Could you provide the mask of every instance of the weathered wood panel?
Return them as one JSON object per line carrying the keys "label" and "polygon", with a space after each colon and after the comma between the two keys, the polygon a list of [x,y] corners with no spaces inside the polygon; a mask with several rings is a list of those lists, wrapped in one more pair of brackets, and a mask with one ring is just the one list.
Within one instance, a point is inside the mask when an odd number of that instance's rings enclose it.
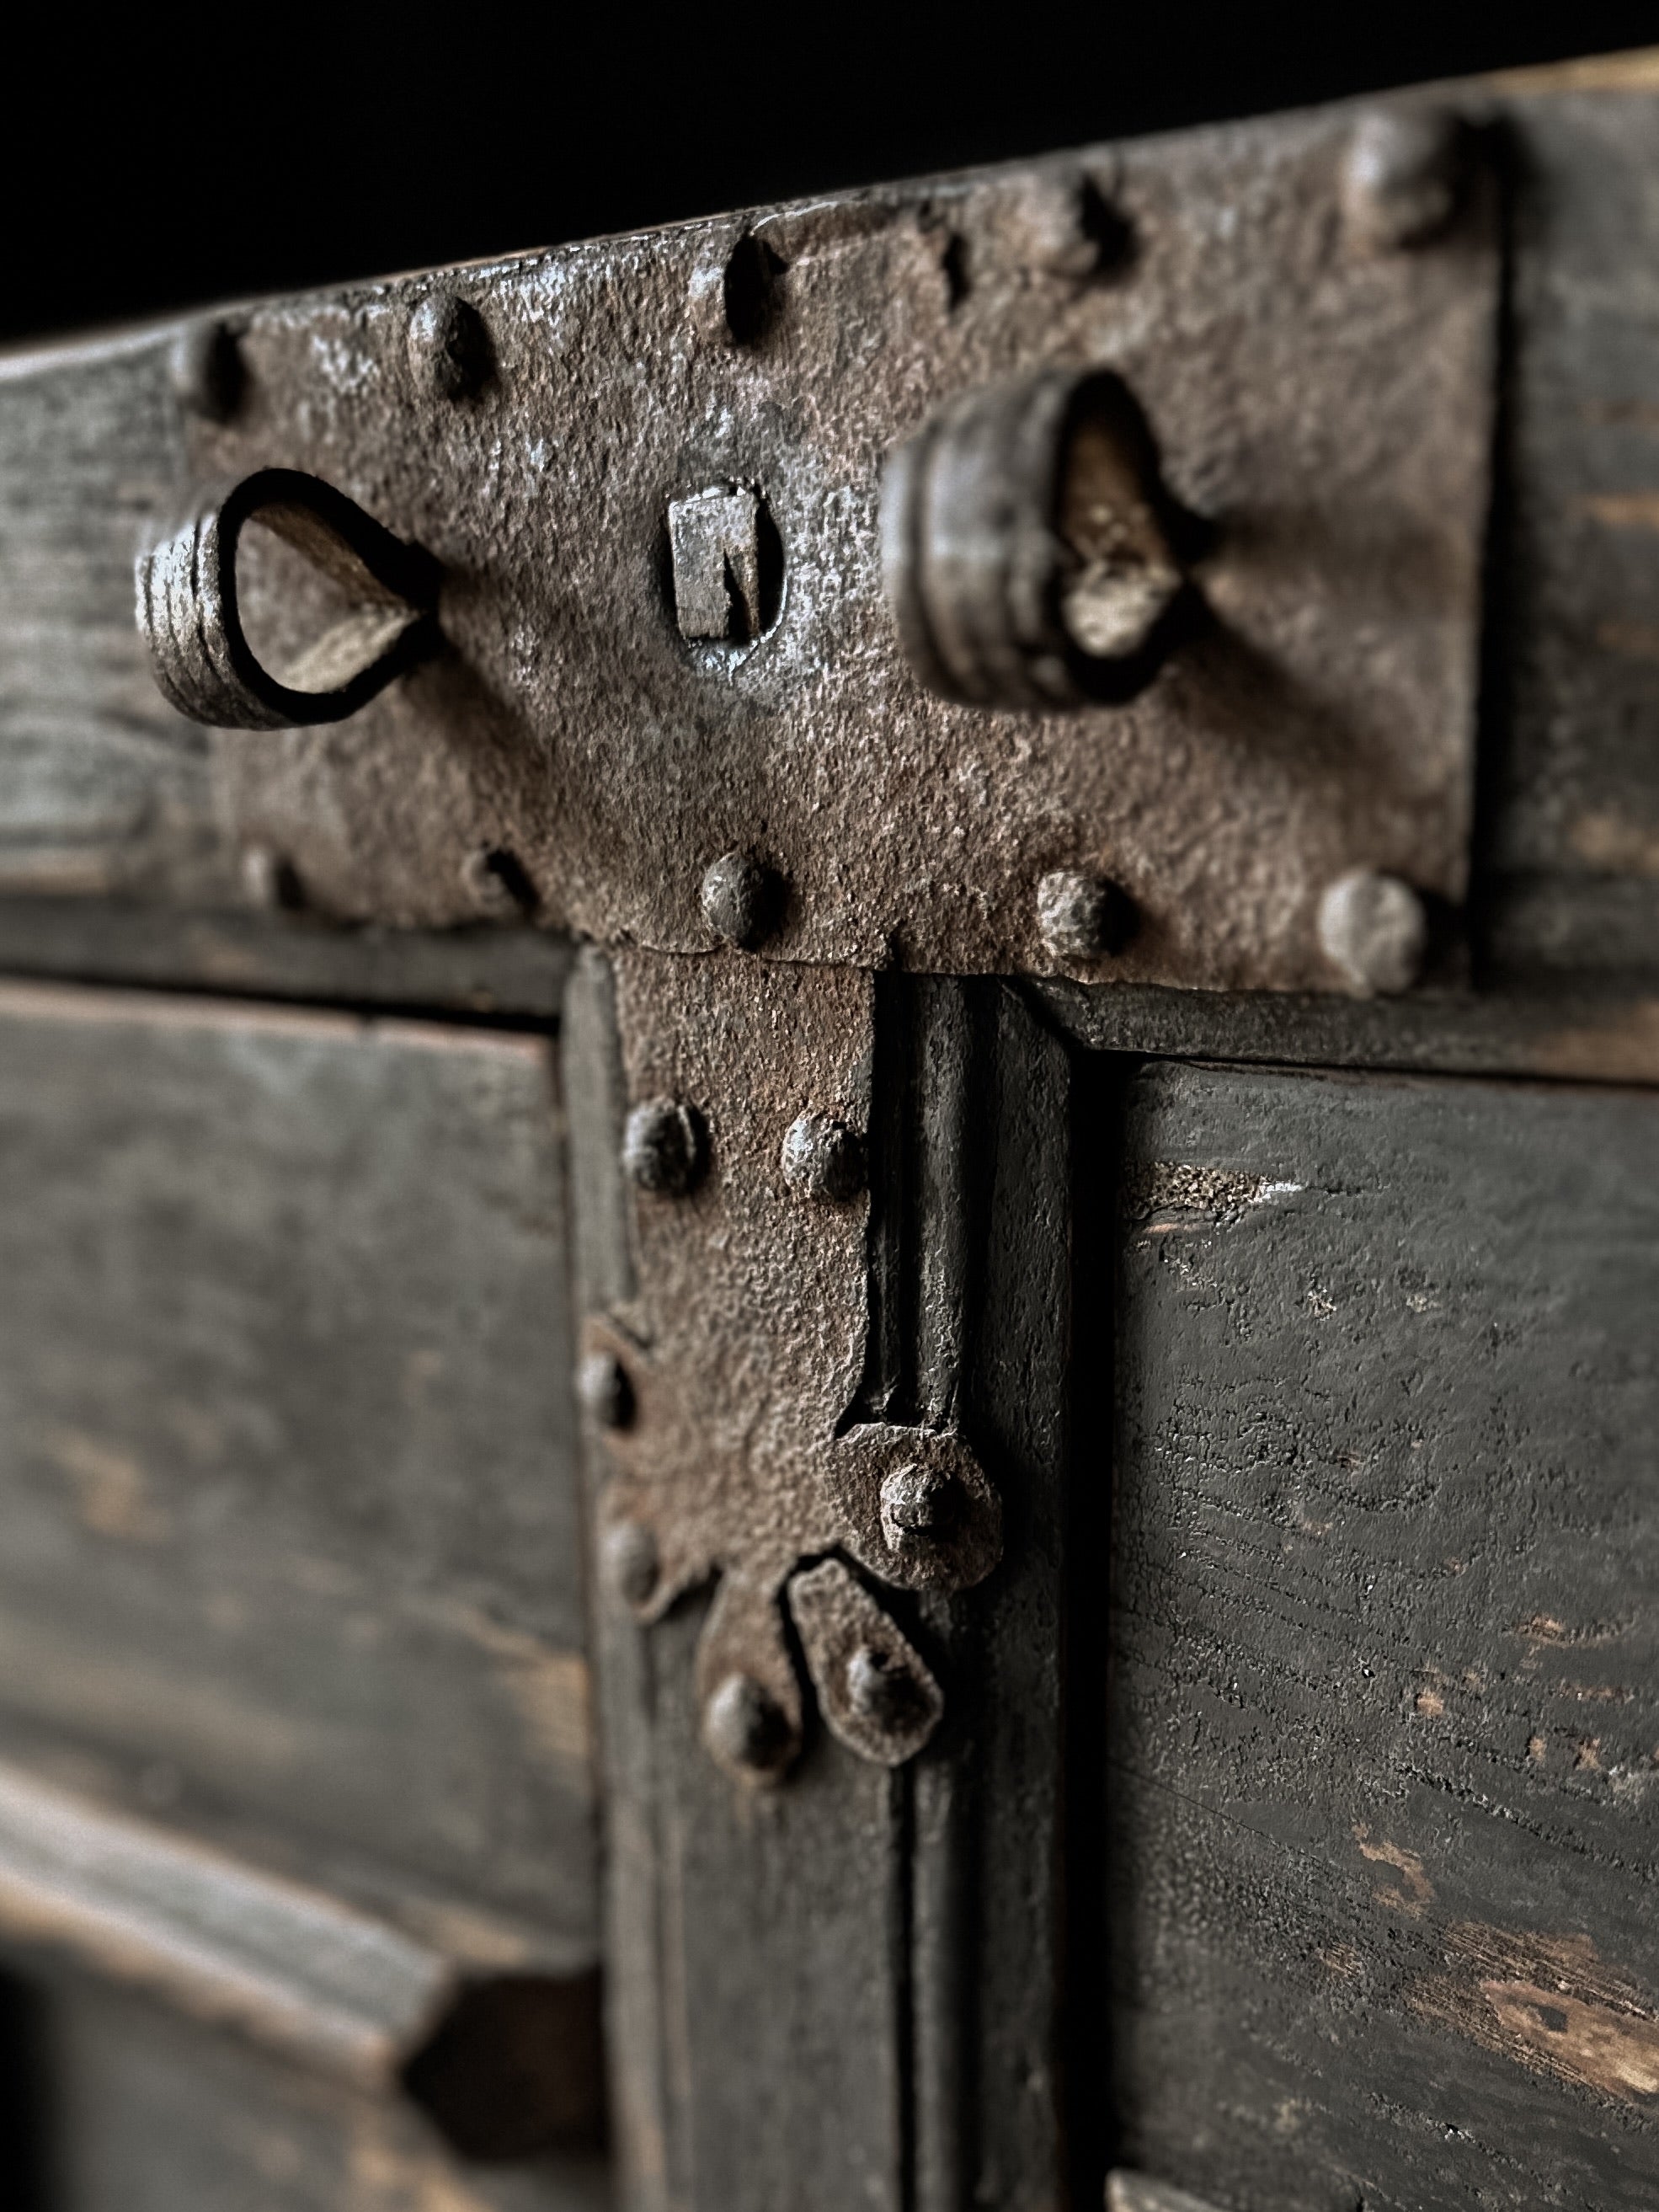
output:
{"label": "weathered wood panel", "polygon": [[1453,2212],[1453,2208],[1648,2206],[1659,2173],[1659,1928],[1650,1907],[1659,1808],[1659,1501],[1652,1480],[1659,1401],[1659,1105],[1635,1093],[1152,1066],[1130,1090],[1117,1346],[1121,1390],[1110,1692],[1112,2021],[1122,2160],[1239,2212]]}
{"label": "weathered wood panel", "polygon": [[1030,987],[1033,1000],[1074,1039],[1094,1051],[1389,1070],[1549,1077],[1648,1084],[1659,1082],[1659,996],[1609,981],[1557,976],[1543,988],[1486,992],[1465,988],[1425,990],[1398,1000],[1315,999],[1306,994],[1181,993],[1154,988],[1050,984]]}
{"label": "weathered wood panel", "polygon": [[546,931],[491,925],[442,932],[343,929],[301,911],[183,910],[127,900],[0,897],[0,974],[131,986],[198,988],[234,996],[355,1006],[403,1006],[423,1011],[524,1017],[550,1024],[557,1014],[570,961],[570,940]]}
{"label": "weathered wood panel", "polygon": [[126,890],[235,904],[237,856],[213,818],[210,733],[186,724],[161,700],[131,617],[133,564],[173,506],[185,479],[187,416],[168,379],[168,337],[151,332],[56,356],[15,356],[0,365],[0,592],[8,637],[0,665],[0,884],[6,891],[83,896]]}
{"label": "weathered wood panel", "polygon": [[1505,94],[1514,207],[1513,342],[1500,477],[1504,490],[1494,550],[1485,858],[1490,878],[1484,955],[1496,974],[1652,970],[1659,928],[1659,70],[1651,53],[1534,78]]}
{"label": "weathered wood panel", "polygon": [[14,2180],[28,2193],[3,2198],[15,2212],[599,2212],[608,2200],[604,2168],[597,2160],[563,2158],[509,2169],[471,2166],[454,2157],[413,2108],[362,2094],[268,2057],[143,2001],[67,1979],[39,1988],[25,2015],[37,2073],[51,2087],[28,2117],[39,2136],[28,2172],[8,2166],[6,2148],[0,2148],[0,2185]]}
{"label": "weathered wood panel", "polygon": [[[823,1738],[782,1789],[762,1794],[734,1784],[709,1758],[701,1741],[694,1653],[706,1603],[696,1600],[647,1632],[599,1584],[594,1629],[605,1779],[609,2020],[622,2181],[633,2204],[777,2212],[829,2201],[900,2207],[902,2098],[897,1954],[903,1923],[897,1782]],[[567,1012],[563,1048],[578,1219],[580,1296],[592,1309],[626,1297],[635,1279],[634,1233],[619,1168],[624,1097],[608,967],[592,955],[579,963]]]}
{"label": "weathered wood panel", "polygon": [[424,1928],[443,1948],[494,1964],[592,1960],[596,1942],[591,1782],[561,1177],[547,1044],[538,1038],[12,986],[0,1004],[0,1737],[19,1762],[213,1835]]}
{"label": "weathered wood panel", "polygon": [[596,2142],[601,2112],[597,1972],[566,1976],[488,1973],[333,1897],[164,1829],[111,1811],[0,1764],[0,1941],[156,1996],[195,2018],[235,2031],[353,2086],[392,2099],[408,2094],[465,2154],[502,2157]]}

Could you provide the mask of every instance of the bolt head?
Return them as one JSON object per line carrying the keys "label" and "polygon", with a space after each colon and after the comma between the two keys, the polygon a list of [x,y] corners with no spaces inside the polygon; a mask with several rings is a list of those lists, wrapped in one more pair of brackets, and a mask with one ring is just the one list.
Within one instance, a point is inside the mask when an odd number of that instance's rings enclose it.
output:
{"label": "bolt head", "polygon": [[246,379],[237,334],[228,324],[216,318],[205,318],[189,324],[174,342],[168,361],[168,378],[176,398],[185,408],[204,420],[218,423],[228,422],[235,412]]}
{"label": "bolt head", "polygon": [[660,1564],[656,1536],[649,1525],[635,1520],[621,1520],[611,1524],[603,1539],[603,1558],[605,1577],[612,1592],[625,1603],[635,1608],[647,1605],[657,1589],[660,1574]]}
{"label": "bolt head", "polygon": [[774,933],[781,915],[784,887],[779,874],[750,853],[735,849],[720,855],[707,868],[700,889],[700,907],[708,926],[726,941],[745,950],[753,950]]}
{"label": "bolt head", "polygon": [[1133,903],[1121,888],[1106,878],[1089,872],[1065,870],[1045,873],[1036,886],[1036,908],[1039,932],[1047,951],[1056,958],[1070,961],[1097,959],[1121,951],[1133,935],[1135,916]]}
{"label": "bolt head", "polygon": [[266,844],[258,842],[245,848],[240,857],[240,872],[243,893],[250,906],[265,912],[294,911],[304,906],[304,892],[295,869],[285,855]]}
{"label": "bolt head", "polygon": [[890,1550],[914,1549],[935,1539],[949,1524],[958,1505],[956,1483],[945,1473],[909,1462],[890,1468],[880,1485],[879,1506],[882,1531]]}
{"label": "bolt head", "polygon": [[499,848],[480,847],[467,852],[461,863],[460,879],[465,894],[479,914],[495,920],[518,919],[533,908],[537,902],[534,888],[523,867],[514,854]]}
{"label": "bolt head", "polygon": [[1408,990],[1419,979],[1427,942],[1427,919],[1420,896],[1409,884],[1392,875],[1361,869],[1340,876],[1325,890],[1318,911],[1318,939],[1322,952],[1355,993],[1393,994]]}
{"label": "bolt head", "polygon": [[1359,118],[1348,146],[1342,179],[1342,210],[1351,245],[1362,252],[1387,252],[1422,244],[1444,229],[1455,214],[1460,195],[1465,137],[1461,119],[1449,110],[1431,105],[1378,108]]}
{"label": "bolt head", "polygon": [[841,1203],[855,1197],[866,1185],[863,1149],[857,1134],[834,1116],[810,1111],[798,1116],[786,1133],[781,1154],[781,1174],[792,1189],[817,1202]]}
{"label": "bolt head", "polygon": [[418,380],[447,400],[457,401],[473,396],[488,380],[493,368],[493,352],[487,327],[476,307],[451,293],[438,290],[417,305],[410,319],[407,341],[410,364]]}
{"label": "bolt head", "polygon": [[854,1649],[847,1662],[845,1680],[848,1701],[854,1713],[884,1729],[895,1729],[907,1723],[914,1716],[918,1702],[917,1686],[908,1671],[872,1644],[862,1644]]}
{"label": "bolt head", "polygon": [[707,1150],[702,1119],[694,1108],[668,1098],[654,1098],[633,1108],[624,1126],[623,1167],[637,1188],[650,1194],[678,1197],[688,1194],[700,1181],[706,1165]]}
{"label": "bolt head", "polygon": [[764,1779],[778,1772],[793,1752],[794,1736],[789,1718],[763,1686],[749,1674],[733,1671],[720,1681],[706,1704],[702,1729],[708,1748],[723,1765],[751,1778]]}
{"label": "bolt head", "polygon": [[598,1351],[588,1353],[580,1364],[577,1377],[577,1395],[585,1411],[599,1425],[616,1431],[629,1427],[634,1417],[635,1404],[632,1384],[621,1362],[608,1352]]}

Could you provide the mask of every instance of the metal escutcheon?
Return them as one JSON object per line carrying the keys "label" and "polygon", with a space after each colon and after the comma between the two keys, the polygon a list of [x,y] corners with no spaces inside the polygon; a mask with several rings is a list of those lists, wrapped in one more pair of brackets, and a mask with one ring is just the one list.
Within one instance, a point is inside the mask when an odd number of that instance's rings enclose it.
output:
{"label": "metal escutcheon", "polygon": [[1014,386],[972,392],[946,404],[890,458],[882,495],[883,568],[890,606],[911,668],[930,690],[955,702],[1034,708],[1125,700],[1146,686],[1176,640],[1193,596],[1173,544],[1183,520],[1162,488],[1152,431],[1127,386],[1112,372],[1049,369]]}

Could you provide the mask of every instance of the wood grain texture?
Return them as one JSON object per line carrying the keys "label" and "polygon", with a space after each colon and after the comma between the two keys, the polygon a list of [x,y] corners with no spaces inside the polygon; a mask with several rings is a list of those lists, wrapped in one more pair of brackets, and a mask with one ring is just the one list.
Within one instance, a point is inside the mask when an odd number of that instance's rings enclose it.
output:
{"label": "wood grain texture", "polygon": [[1482,953],[1494,980],[1524,973],[1652,971],[1659,920],[1659,95],[1639,70],[1606,75],[1595,88],[1564,90],[1546,78],[1504,100],[1514,198],[1513,334],[1501,475],[1506,489],[1495,554],[1484,859],[1488,887]]}
{"label": "wood grain texture", "polygon": [[16,2202],[21,2212],[600,2212],[608,2201],[605,2170],[596,2159],[551,2158],[510,2169],[468,2164],[453,2154],[413,2109],[281,2063],[140,2000],[66,1978],[42,1985],[31,2010],[31,2033],[52,2087],[33,2118],[43,2133],[33,2194]]}
{"label": "wood grain texture", "polygon": [[1508,988],[1502,991],[1426,990],[1400,1000],[1347,1000],[1286,994],[1193,994],[1127,986],[1053,984],[1029,987],[1031,1000],[1069,1036],[1093,1051],[1374,1069],[1529,1076],[1645,1085],[1659,1084],[1659,997],[1648,987],[1558,977],[1546,988]]}
{"label": "wood grain texture", "polygon": [[440,932],[343,929],[302,913],[183,910],[129,900],[0,897],[0,975],[202,990],[246,998],[526,1018],[549,1024],[556,1018],[571,956],[570,940],[530,927],[482,927]]}
{"label": "wood grain texture", "polygon": [[9,986],[0,1003],[0,1737],[24,1764],[267,1857],[494,1966],[591,1963],[596,1943],[587,1693],[570,1411],[562,1194],[548,1050],[542,1040],[188,1000]]}
{"label": "wood grain texture", "polygon": [[1640,1094],[1152,1066],[1130,1091],[1117,1346],[1121,1400],[1109,1707],[1114,2070],[1124,2161],[1239,2212],[1460,2212],[1466,2208],[1649,2205],[1659,2166],[1659,1953],[1650,1903],[1659,1797],[1659,1516],[1650,1480],[1659,1385],[1651,1322],[1659,1297],[1659,1107]]}
{"label": "wood grain texture", "polygon": [[[1500,507],[1493,538],[1475,939],[1487,975],[1652,972],[1656,779],[1644,734],[1655,714],[1655,93],[1641,75],[1469,88],[1456,95],[1508,138],[1516,252]],[[232,465],[244,447],[292,462],[301,432],[255,384],[246,436],[188,423],[167,380],[172,329],[6,365],[0,379],[0,886],[19,894],[126,895],[202,910],[239,904],[240,855],[216,776],[269,781],[268,805],[248,834],[319,839],[331,911],[367,912],[376,899],[362,853],[337,851],[308,744],[279,739],[272,754],[185,728],[161,705],[131,623],[131,561],[174,513],[192,468]],[[407,718],[391,702],[337,741],[386,808],[410,811],[387,867],[451,820],[452,782],[410,781]],[[497,702],[428,673],[440,722],[472,732],[473,753],[444,772],[514,781],[498,754],[520,745]],[[360,369],[354,317],[390,314],[392,295],[364,291],[317,336],[298,309],[272,308],[261,327],[292,329],[300,349],[339,345],[347,380]],[[362,459],[364,400],[355,386],[325,401],[333,425],[318,460],[368,471],[358,487],[371,501],[397,459]],[[823,285],[860,245],[854,207],[845,235],[823,214],[779,218]],[[465,913],[451,857],[398,893],[398,911]],[[491,787],[477,836],[495,836],[515,805],[537,811],[543,793]],[[400,347],[370,348],[391,409],[410,405]],[[691,911],[697,868],[674,870],[672,896]],[[513,625],[484,622],[479,650],[496,651]],[[460,596],[477,595],[471,565]],[[710,232],[723,251],[736,230]]]}
{"label": "wood grain texture", "polygon": [[161,699],[131,617],[133,565],[187,482],[187,420],[167,380],[168,335],[152,331],[52,357],[45,371],[24,356],[0,363],[0,605],[6,606],[6,647],[0,662],[0,888],[11,894],[107,895],[117,891],[236,904],[236,851],[213,818],[210,734],[185,723]]}
{"label": "wood grain texture", "polygon": [[[962,1808],[957,1978],[967,2033],[954,2122],[962,2142],[960,2203],[1038,2212],[1066,2200],[1066,2091],[1060,2045],[1064,1986],[1072,1966],[1063,1859],[1065,1709],[1062,1660],[1065,1632],[1070,1326],[1071,1076],[1066,1055],[1011,991],[982,986],[970,1000],[980,1031],[980,1059],[961,1105],[968,1136],[965,1352],[962,1383],[968,1423],[986,1453],[1005,1500],[1005,1562],[981,1595],[958,1600],[952,1648],[960,1736],[937,1753]],[[931,1243],[938,1228],[924,1215],[923,1237]]]}
{"label": "wood grain texture", "polygon": [[360,2085],[386,2087],[451,1996],[451,1971],[442,1956],[398,1930],[302,1886],[258,1872],[239,1861],[0,1765],[0,1937],[10,1946],[49,1946],[84,1967],[161,1994],[186,2011],[241,2032]]}

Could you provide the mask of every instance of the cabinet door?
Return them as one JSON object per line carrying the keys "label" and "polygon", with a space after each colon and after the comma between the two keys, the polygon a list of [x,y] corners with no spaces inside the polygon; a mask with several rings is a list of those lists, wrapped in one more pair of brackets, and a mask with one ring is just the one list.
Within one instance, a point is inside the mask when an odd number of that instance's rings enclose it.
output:
{"label": "cabinet door", "polygon": [[1339,2208],[1650,2204],[1659,2166],[1659,1942],[1649,1901],[1659,1826],[1659,1099],[1637,1092],[1150,1065],[1128,1085],[1121,1212],[1109,1765],[1112,2074],[1125,2161],[1242,2212],[1339,2212]]}
{"label": "cabinet door", "polygon": [[[489,2148],[544,2148],[546,2134],[592,2116],[597,1887],[578,1501],[574,1473],[562,1172],[544,1038],[191,1000],[13,987],[0,999],[0,1934],[229,2029],[270,2053],[272,2100],[297,2063],[335,2079],[319,2096],[434,2100],[462,2141]],[[201,2029],[137,2029],[131,2003],[62,1992],[46,2032],[65,2114],[81,2113],[101,2081],[116,2105]],[[264,2077],[252,2057],[179,2061],[178,2122],[153,2140],[163,2172],[191,2157],[186,2085],[203,2087],[202,2126],[242,2125],[218,2101]],[[452,2109],[459,2039],[485,2069],[526,2074],[516,2118]],[[106,2136],[75,2119],[70,2205],[114,2203],[96,2176]],[[319,2120],[307,2160],[351,2162],[343,2146],[380,2123]],[[446,2155],[410,2119],[386,2119],[404,2160]],[[557,2076],[584,2076],[588,2112],[560,2107]],[[273,2202],[334,2203],[301,2186]]]}

